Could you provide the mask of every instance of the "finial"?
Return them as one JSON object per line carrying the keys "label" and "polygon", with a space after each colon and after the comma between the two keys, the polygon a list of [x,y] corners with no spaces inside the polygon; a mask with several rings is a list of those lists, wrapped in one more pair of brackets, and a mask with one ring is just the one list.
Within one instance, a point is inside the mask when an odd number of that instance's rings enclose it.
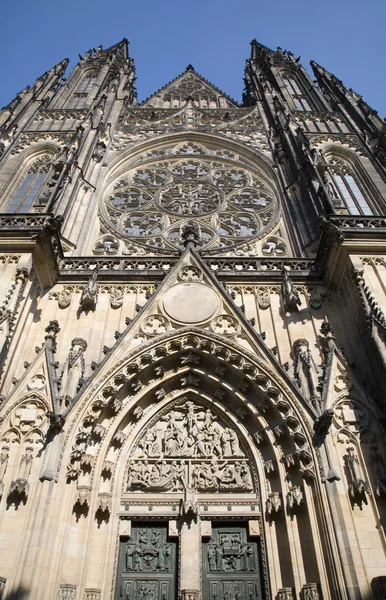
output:
{"label": "finial", "polygon": [[184,227],[181,236],[185,248],[194,248],[198,245],[199,237],[199,233],[198,228],[196,224],[192,222],[188,222]]}
{"label": "finial", "polygon": [[190,64],[186,67],[186,71],[195,71],[194,66],[193,68],[192,64]]}

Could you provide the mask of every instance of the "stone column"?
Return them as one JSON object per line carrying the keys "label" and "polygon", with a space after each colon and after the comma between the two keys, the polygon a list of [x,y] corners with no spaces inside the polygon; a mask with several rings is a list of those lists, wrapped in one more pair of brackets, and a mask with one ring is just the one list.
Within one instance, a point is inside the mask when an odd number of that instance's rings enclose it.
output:
{"label": "stone column", "polygon": [[200,596],[201,564],[201,542],[200,521],[198,516],[196,519],[187,520],[182,523],[180,533],[181,579],[181,596],[182,600],[199,600]]}

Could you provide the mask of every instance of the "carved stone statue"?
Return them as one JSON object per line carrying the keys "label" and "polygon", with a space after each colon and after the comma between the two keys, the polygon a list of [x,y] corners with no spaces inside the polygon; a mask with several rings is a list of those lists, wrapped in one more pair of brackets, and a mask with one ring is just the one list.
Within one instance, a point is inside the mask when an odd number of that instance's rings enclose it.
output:
{"label": "carved stone statue", "polygon": [[75,396],[78,390],[80,380],[84,377],[85,367],[84,353],[87,348],[87,342],[81,338],[74,338],[71,343],[71,348],[63,368],[60,382],[61,396],[62,401],[66,404]]}
{"label": "carved stone statue", "polygon": [[185,488],[184,498],[181,502],[181,509],[180,511],[182,516],[196,516],[198,512],[198,506],[197,493],[195,489],[189,488]]}
{"label": "carved stone statue", "polygon": [[8,464],[9,458],[9,447],[4,445],[1,449],[0,454],[0,498],[2,497],[4,489],[4,479]]}
{"label": "carved stone statue", "polygon": [[326,435],[331,425],[334,414],[334,409],[326,409],[316,420],[314,424],[314,429],[315,435],[319,435],[323,437]]}
{"label": "carved stone statue", "polygon": [[299,294],[296,290],[294,285],[288,274],[288,270],[283,266],[282,273],[281,294],[283,302],[284,310],[287,312],[293,312],[298,310],[298,306],[300,306],[301,302]]}
{"label": "carved stone statue", "polygon": [[11,483],[10,490],[9,494],[16,493],[27,497],[29,492],[29,486],[28,479],[32,465],[33,457],[33,447],[25,447],[25,454],[22,456],[18,473],[19,477]]}
{"label": "carved stone statue", "polygon": [[361,496],[366,493],[369,494],[370,490],[369,484],[363,479],[360,466],[359,460],[357,456],[353,447],[349,447],[347,450],[347,454],[345,458],[349,473],[349,492],[352,497]]}
{"label": "carved stone statue", "polygon": [[85,311],[94,310],[96,306],[98,297],[98,286],[97,281],[98,269],[96,266],[87,284],[84,288],[80,300],[80,306],[81,310]]}

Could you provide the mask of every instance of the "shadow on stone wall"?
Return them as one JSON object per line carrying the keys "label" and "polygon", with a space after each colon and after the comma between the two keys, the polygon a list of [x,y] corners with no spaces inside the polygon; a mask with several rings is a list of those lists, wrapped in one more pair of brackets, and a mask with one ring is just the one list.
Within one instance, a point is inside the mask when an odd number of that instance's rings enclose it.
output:
{"label": "shadow on stone wall", "polygon": [[8,592],[6,588],[5,591],[5,596],[4,596],[6,600],[26,600],[30,596],[29,592],[26,588],[22,586],[19,586],[9,591]]}

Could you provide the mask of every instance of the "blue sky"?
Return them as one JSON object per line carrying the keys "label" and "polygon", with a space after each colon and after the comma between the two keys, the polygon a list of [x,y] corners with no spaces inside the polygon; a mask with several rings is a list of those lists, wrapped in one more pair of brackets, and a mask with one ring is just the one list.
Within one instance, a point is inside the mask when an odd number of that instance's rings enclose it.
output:
{"label": "blue sky", "polygon": [[56,0],[0,0],[0,54],[0,106],[7,104],[19,90],[30,84],[52,65],[66,57],[70,58],[72,67],[77,63],[78,54],[101,44],[106,48],[126,36],[130,42],[130,52],[136,63],[138,98],[142,100],[183,71],[189,63],[201,74],[234,98],[240,101],[243,88],[243,69],[250,52],[249,42],[253,38],[272,48],[279,46],[301,56],[301,62],[306,66],[312,58],[336,75],[357,92],[384,117],[386,113],[386,66],[386,36],[384,30],[386,19],[386,0],[327,0],[316,2],[312,0],[252,0],[235,1],[225,0],[196,0],[192,2],[180,0],[108,0],[67,0],[63,3]]}

